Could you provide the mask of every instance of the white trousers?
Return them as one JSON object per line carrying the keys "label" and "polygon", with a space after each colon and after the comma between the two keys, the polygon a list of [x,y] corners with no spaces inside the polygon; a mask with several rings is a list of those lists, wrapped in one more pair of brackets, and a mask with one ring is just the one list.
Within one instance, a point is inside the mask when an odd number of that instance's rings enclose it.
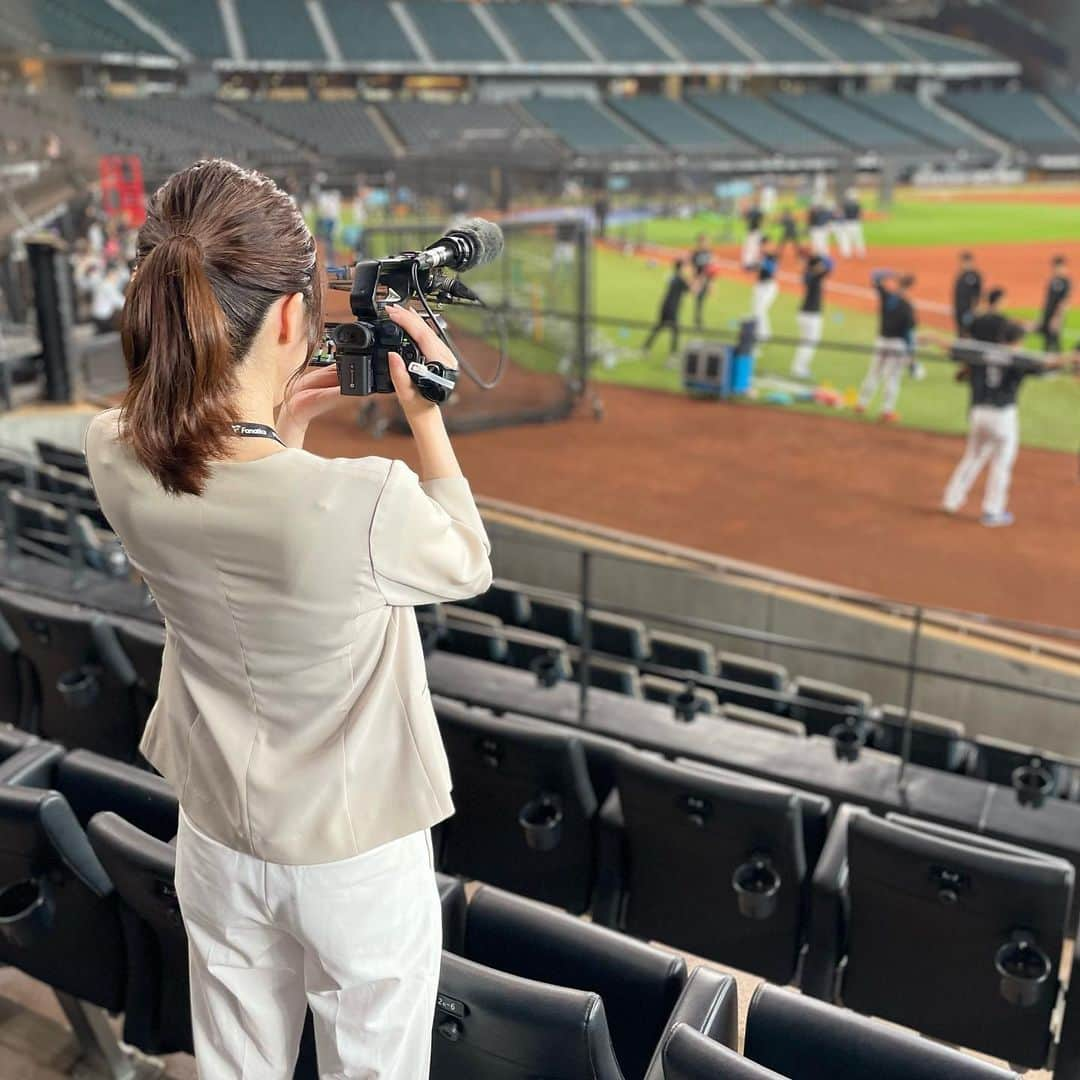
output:
{"label": "white trousers", "polygon": [[985,466],[990,465],[984,494],[983,513],[998,516],[1006,511],[1013,467],[1019,449],[1019,425],[1017,407],[1013,405],[1008,407],[976,406],[971,409],[968,440],[964,455],[949,481],[943,501],[945,508],[955,513],[964,505],[973,486]]}
{"label": "white trousers", "polygon": [[810,228],[808,231],[810,246],[812,253],[819,255],[828,255],[830,250],[829,237],[829,226],[816,226]]}
{"label": "white trousers", "polygon": [[797,316],[797,322],[800,343],[796,350],[792,365],[792,374],[800,378],[808,378],[811,374],[811,366],[817,345],[821,338],[823,326],[823,317],[821,313],[804,312],[800,311]]}
{"label": "white trousers", "polygon": [[750,267],[757,263],[760,258],[762,233],[760,229],[747,233],[742,246],[741,255],[741,262],[744,267]]}
{"label": "white trousers", "polygon": [[837,227],[837,235],[840,253],[844,257],[849,257],[853,254],[860,258],[866,255],[866,249],[863,228],[861,220],[853,220],[840,222]]}
{"label": "white trousers", "polygon": [[188,936],[193,1035],[200,1080],[291,1080],[307,1005],[313,1012],[321,1080],[428,1080],[431,1034],[441,955],[441,917],[429,832],[423,830],[353,858],[321,865],[299,866],[268,863],[223,845],[202,834],[181,814],[176,860],[176,888]]}
{"label": "white trousers", "polygon": [[898,401],[903,373],[909,362],[909,349],[906,341],[898,338],[884,338],[878,337],[870,366],[859,393],[859,404],[864,408],[868,406],[876,394],[880,386],[884,386],[882,402],[882,410],[887,413],[894,412]]}
{"label": "white trousers", "polygon": [[756,321],[757,339],[762,342],[767,341],[771,336],[770,310],[776,298],[778,290],[778,284],[774,278],[766,281],[757,281],[753,287],[752,296],[753,315]]}

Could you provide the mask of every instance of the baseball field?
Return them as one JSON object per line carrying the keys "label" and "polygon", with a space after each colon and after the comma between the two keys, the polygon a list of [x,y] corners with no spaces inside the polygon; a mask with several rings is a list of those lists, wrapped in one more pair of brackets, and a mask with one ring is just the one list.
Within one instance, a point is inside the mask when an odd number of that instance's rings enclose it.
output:
{"label": "baseball field", "polygon": [[[826,291],[825,327],[814,365],[815,380],[849,400],[865,374],[876,329],[876,299],[870,288],[870,273],[879,267],[912,272],[918,279],[913,293],[923,327],[947,331],[951,326],[951,289],[959,250],[973,250],[987,285],[1007,288],[1007,311],[1021,320],[1034,318],[1041,304],[1052,254],[1080,255],[1080,192],[1065,188],[1031,187],[999,191],[967,190],[904,193],[886,213],[876,209],[872,196],[865,199],[867,258],[838,260]],[[641,349],[647,330],[640,323],[654,318],[673,257],[688,252],[701,232],[715,244],[719,268],[706,305],[705,328],[729,335],[750,310],[753,276],[737,266],[742,225],[714,213],[692,217],[655,219],[611,230],[596,254],[595,279],[599,361],[595,373],[598,379],[639,387],[677,391],[680,373],[667,363],[667,334],[662,335],[648,356]],[[901,426],[954,435],[965,430],[967,390],[954,381],[954,368],[939,348],[920,349],[924,378],[906,379],[900,402]],[[1067,375],[1029,381],[1021,396],[1021,431],[1025,446],[1074,451],[1080,443],[1080,383]],[[801,294],[799,261],[789,249],[780,267],[780,293],[772,310],[773,341],[760,349],[757,372],[782,376],[788,373],[797,333],[795,317]],[[873,424],[873,410],[865,419],[844,408],[796,404],[795,408]],[[1080,305],[1067,314],[1064,341],[1069,348],[1080,339]],[[691,301],[686,300],[682,318],[688,326],[692,320]]]}

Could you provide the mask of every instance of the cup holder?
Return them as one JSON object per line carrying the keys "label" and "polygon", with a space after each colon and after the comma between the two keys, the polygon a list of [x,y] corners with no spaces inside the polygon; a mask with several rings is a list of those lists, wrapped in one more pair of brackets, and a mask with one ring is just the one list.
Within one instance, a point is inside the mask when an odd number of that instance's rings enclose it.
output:
{"label": "cup holder", "polygon": [[90,667],[84,666],[64,673],[57,679],[57,689],[68,707],[78,709],[90,707],[97,701],[100,693],[100,683],[96,672]]}
{"label": "cup holder", "polygon": [[527,803],[520,811],[518,821],[524,833],[526,844],[532,850],[539,852],[550,852],[560,845],[563,825],[563,813],[561,800],[557,796],[541,795]]}
{"label": "cup holder", "polygon": [[1043,805],[1046,799],[1054,794],[1056,786],[1055,778],[1049,769],[1037,759],[1014,769],[1011,775],[1011,782],[1020,805],[1037,809]]}
{"label": "cup holder", "polygon": [[1000,994],[1009,1004],[1023,1008],[1032,1007],[1040,1001],[1049,983],[1052,969],[1051,960],[1035,943],[1030,934],[1017,933],[1008,942],[1001,946],[995,956],[995,967],[1000,978],[999,987]]}
{"label": "cup holder", "polygon": [[550,688],[562,681],[564,670],[558,654],[554,652],[548,652],[533,659],[529,665],[531,670],[535,674],[540,685],[545,688]]}
{"label": "cup holder", "polygon": [[735,869],[732,881],[740,913],[744,917],[758,921],[770,918],[776,911],[781,878],[766,856],[755,856]]}
{"label": "cup holder", "polygon": [[18,947],[31,947],[52,931],[54,917],[54,902],[51,888],[45,879],[24,879],[0,889],[0,936],[11,945]]}
{"label": "cup holder", "polygon": [[699,712],[704,711],[705,703],[697,694],[695,684],[689,682],[686,687],[672,699],[672,703],[676,719],[681,722],[686,723],[692,722]]}
{"label": "cup holder", "polygon": [[861,750],[865,743],[865,736],[852,722],[846,722],[833,726],[829,732],[829,736],[833,741],[835,757],[841,761],[854,762],[859,756]]}

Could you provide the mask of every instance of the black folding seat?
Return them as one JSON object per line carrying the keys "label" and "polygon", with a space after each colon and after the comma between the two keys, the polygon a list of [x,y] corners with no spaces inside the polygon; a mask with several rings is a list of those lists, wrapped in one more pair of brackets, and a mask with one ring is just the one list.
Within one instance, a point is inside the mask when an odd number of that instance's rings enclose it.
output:
{"label": "black folding seat", "polygon": [[708,642],[675,633],[652,630],[649,635],[650,645],[650,660],[655,664],[711,676],[716,674],[717,669],[715,649]]}
{"label": "black folding seat", "polygon": [[975,775],[994,783],[1012,787],[1023,786],[1029,781],[1033,770],[1042,774],[1044,796],[1072,799],[1077,797],[1077,773],[1064,759],[1053,753],[1010,741],[986,736],[976,736],[974,740],[976,751]]}
{"label": "black folding seat", "polygon": [[507,646],[501,621],[498,617],[458,605],[442,605],[442,612],[445,620],[439,648],[445,651],[493,662],[503,662],[507,656]]}
{"label": "black folding seat", "polygon": [[[860,1012],[899,1023],[927,1035],[989,1054],[1025,1068],[1046,1068],[1054,1050],[1051,1022],[1062,988],[1060,972],[1074,885],[1074,869],[1065,860],[964,832],[892,814],[880,819],[861,809],[845,805],[838,814],[814,878],[812,940],[803,989],[822,1000],[835,1000]],[[1057,1077],[1080,1076],[1080,1015],[1073,1007],[1066,1010],[1055,1057]]]}
{"label": "black folding seat", "polygon": [[812,845],[823,834],[829,808],[828,799],[686,762],[675,763],[628,749],[616,761],[616,790],[604,805],[602,853],[594,915],[595,921],[781,982],[796,978],[805,940],[810,874],[802,809],[814,820]]}
{"label": "black folding seat", "polygon": [[530,628],[542,633],[557,637],[571,644],[580,643],[583,624],[582,606],[579,601],[530,587],[523,591],[529,600],[531,611]]}
{"label": "black folding seat", "polygon": [[94,813],[111,809],[157,835],[175,828],[176,802],[162,778],[83,750],[65,755],[55,746],[32,775],[22,775],[17,786],[0,785],[0,960],[51,986],[86,1049],[92,1044],[121,1073],[122,1056],[100,1010],[118,1014],[126,1005],[126,954],[116,895],[106,871],[90,846],[85,829]]}
{"label": "black folding seat", "polygon": [[111,527],[98,504],[96,494],[89,478],[84,474],[66,471],[53,465],[42,465],[37,470],[37,478],[43,490],[56,496],[88,517],[97,527],[111,531]]}
{"label": "black folding seat", "polygon": [[760,710],[739,705],[727,704],[720,711],[721,718],[796,737],[806,737],[806,728],[801,722]]}
{"label": "black folding seat", "polygon": [[[911,745],[910,761],[920,765],[957,773],[969,773],[973,767],[975,756],[972,743],[966,739],[964,724],[914,710],[911,714]],[[904,708],[887,705],[878,710],[872,730],[871,740],[875,748],[898,755],[902,753],[907,713]]]}
{"label": "black folding seat", "polygon": [[[87,829],[90,843],[116,889],[126,948],[127,972],[124,1041],[149,1054],[192,1053],[192,1043],[187,939],[175,891],[175,846],[169,841],[176,826],[164,818],[156,835],[142,830],[115,812],[96,813]],[[465,891],[461,882],[438,875],[437,883],[443,908],[444,936],[448,942],[461,942],[464,927]],[[309,1023],[305,1029],[296,1078],[315,1078],[313,1031]]]}
{"label": "black folding seat", "polygon": [[646,626],[641,620],[626,616],[598,611],[591,611],[589,617],[589,623],[591,638],[591,648],[597,652],[628,660],[636,664],[646,659],[649,655],[649,636]]}
{"label": "black folding seat", "polygon": [[60,446],[50,441],[40,439],[35,441],[35,447],[41,460],[47,465],[51,465],[68,472],[78,473],[89,478],[89,470],[85,455],[81,450]]}
{"label": "black folding seat", "polygon": [[604,1007],[600,994],[530,981],[444,952],[435,1015],[430,1080],[594,1080],[625,1080],[615,1057]]}
{"label": "black folding seat", "polygon": [[664,1071],[648,1080],[872,1080],[1019,1080],[1018,1074],[886,1024],[874,1021],[787,990],[761,983],[753,995],[747,1017],[743,1057],[731,1047],[679,1023],[669,1034],[662,1048]]}
{"label": "black folding seat", "polygon": [[625,1077],[642,1077],[687,981],[686,961],[675,954],[538,903],[485,886],[475,893],[467,909],[464,957],[525,979],[599,993],[604,1005],[616,1058]]}
{"label": "black folding seat", "polygon": [[2,709],[0,716],[5,721],[22,727],[28,730],[36,730],[39,706],[33,669],[21,649],[19,639],[12,626],[0,611],[0,701]]}
{"label": "black folding seat", "polygon": [[640,678],[641,691],[645,699],[669,705],[676,709],[676,714],[685,719],[690,717],[690,713],[714,714],[720,711],[715,691],[693,685],[681,680],[650,674],[642,674]]}
{"label": "black folding seat", "polygon": [[34,492],[11,488],[3,493],[4,526],[6,534],[14,534],[18,541],[18,547],[21,552],[56,562],[64,562],[70,559],[71,541],[67,512]]}
{"label": "black folding seat", "polygon": [[165,638],[164,628],[155,624],[124,620],[113,624],[121,649],[136,677],[132,690],[139,726],[143,727],[157,698]]}
{"label": "black folding seat", "polygon": [[861,732],[866,727],[872,705],[872,699],[867,693],[820,680],[799,676],[792,685],[792,699],[789,710],[791,717],[803,723],[809,734],[828,735],[838,726],[856,726]]}
{"label": "black folding seat", "polygon": [[483,881],[578,912],[588,909],[593,881],[597,800],[589,775],[584,746],[572,730],[522,723],[511,718],[501,718],[442,703],[437,713],[454,783],[455,815],[444,824],[438,866],[445,872]]}
{"label": "black folding seat", "polygon": [[34,677],[35,696],[40,705],[36,732],[71,749],[86,748],[122,760],[134,760],[141,727],[131,693],[137,677],[121,648],[111,625],[103,616],[76,608],[72,605],[9,590],[0,594],[0,612],[14,631]]}
{"label": "black folding seat", "polygon": [[488,591],[468,601],[468,605],[498,617],[504,623],[512,626],[525,627],[529,626],[532,615],[531,601],[521,586],[514,582],[503,579],[495,579]]}
{"label": "black folding seat", "polygon": [[[740,685],[725,687],[718,691],[722,702],[778,713],[786,711],[786,703],[782,697],[788,681],[788,671],[782,665],[730,652],[719,652],[717,675],[725,681]],[[766,693],[755,693],[754,687],[762,688]]]}
{"label": "black folding seat", "polygon": [[[590,656],[588,671],[588,685],[637,698],[642,698],[641,677],[638,668],[634,665],[626,662],[594,656]],[[580,680],[580,662],[576,660],[572,664],[574,680]]]}
{"label": "black folding seat", "polygon": [[569,679],[572,674],[572,666],[565,642],[560,639],[531,630],[504,625],[502,633],[506,643],[506,662],[512,666],[532,671],[547,684]]}

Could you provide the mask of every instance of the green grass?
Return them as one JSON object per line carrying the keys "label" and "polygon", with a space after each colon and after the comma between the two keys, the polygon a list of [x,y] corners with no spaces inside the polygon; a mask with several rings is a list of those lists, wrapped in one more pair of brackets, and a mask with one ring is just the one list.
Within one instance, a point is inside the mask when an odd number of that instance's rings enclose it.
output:
{"label": "green grass", "polygon": [[[602,320],[594,343],[600,358],[594,368],[595,379],[627,385],[673,391],[680,390],[680,373],[666,365],[668,335],[659,338],[650,357],[640,353],[647,331],[630,323],[654,318],[669,270],[665,265],[598,248],[594,267],[596,315]],[[1069,376],[1029,380],[1021,394],[1021,426],[1024,445],[1074,452],[1080,440],[1080,384]],[[870,314],[845,310],[833,303],[827,312],[823,346],[818,349],[814,365],[815,379],[842,392],[858,387],[866,373],[877,320]],[[899,405],[902,426],[958,435],[966,431],[967,389],[954,381],[954,365],[942,359],[927,361],[924,381],[905,380]],[[750,284],[716,278],[707,303],[705,326],[729,341],[736,322],[750,312]],[[798,297],[781,292],[771,312],[774,336],[797,339],[796,315]],[[757,372],[787,375],[794,346],[769,343],[759,350]],[[791,406],[799,411],[818,413],[865,423],[874,422],[847,411],[812,405]],[[692,322],[692,307],[688,297],[683,309],[683,323]],[[1070,313],[1069,324],[1080,330],[1080,311]],[[857,346],[855,352],[835,345]],[[614,366],[606,366],[605,358],[614,359]]]}
{"label": "green grass", "polygon": [[[997,243],[1055,241],[1063,243],[1080,240],[1080,206],[1059,203],[985,202],[930,200],[910,196],[898,198],[886,216],[880,220],[867,220],[865,228],[868,243],[877,246],[974,245],[980,242]],[[731,220],[714,212],[683,219],[659,219],[627,227],[627,234],[638,241],[674,246],[691,246],[701,231],[721,240],[731,235]],[[742,238],[742,225],[736,225],[733,236]],[[873,212],[875,203],[870,199],[866,207]]]}

